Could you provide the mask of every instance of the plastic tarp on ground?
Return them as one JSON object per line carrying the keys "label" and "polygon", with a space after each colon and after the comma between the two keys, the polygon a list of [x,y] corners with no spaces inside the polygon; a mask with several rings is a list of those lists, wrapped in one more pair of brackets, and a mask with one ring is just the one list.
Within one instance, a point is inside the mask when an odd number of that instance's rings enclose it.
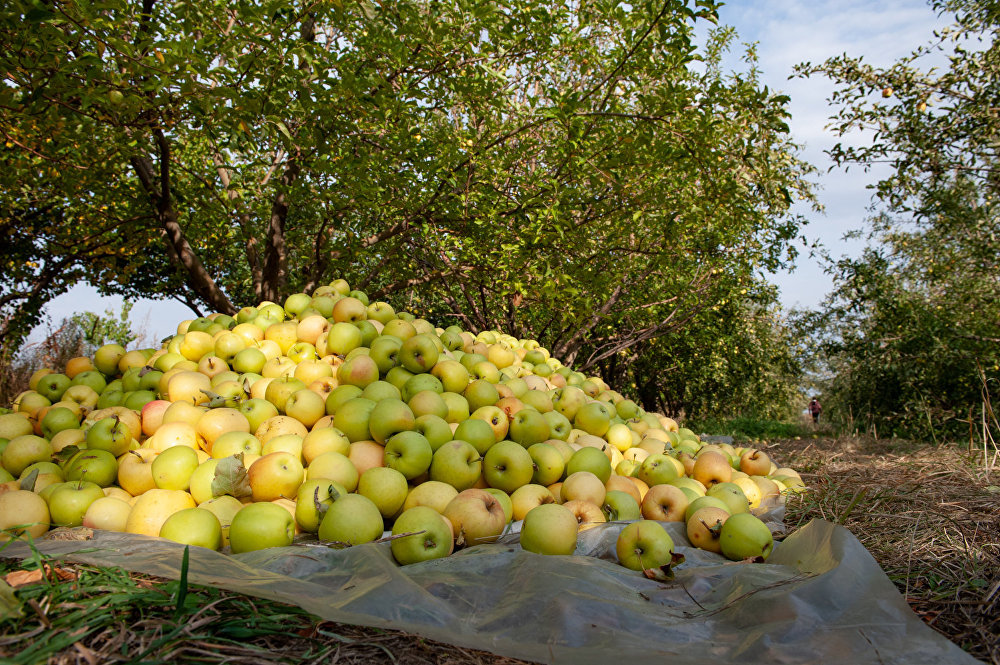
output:
{"label": "plastic tarp on ground", "polygon": [[[735,563],[689,546],[680,524],[666,524],[685,559],[671,582],[653,581],[615,563],[614,544],[622,524],[607,524],[581,533],[576,556],[543,556],[525,552],[515,542],[476,546],[443,559],[402,567],[394,563],[388,542],[339,550],[316,545],[295,545],[232,556],[191,547],[188,581],[295,604],[327,620],[401,630],[445,642],[527,660],[578,665],[637,662],[696,663],[897,663],[911,665],[979,662],[922,623],[861,543],[843,527],[815,520],[780,542],[766,564]],[[36,544],[43,553],[86,563],[120,566],[128,570],[178,579],[184,547],[168,541],[111,532],[95,532],[92,541],[41,540]],[[0,552],[4,557],[28,557],[29,548],[20,543]]]}

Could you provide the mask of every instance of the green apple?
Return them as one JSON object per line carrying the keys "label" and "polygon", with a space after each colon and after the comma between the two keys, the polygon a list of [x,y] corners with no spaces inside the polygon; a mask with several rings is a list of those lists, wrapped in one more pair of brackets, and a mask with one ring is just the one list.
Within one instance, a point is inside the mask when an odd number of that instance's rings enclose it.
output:
{"label": "green apple", "polygon": [[43,436],[47,439],[51,439],[54,435],[63,430],[75,428],[79,428],[80,424],[80,417],[75,411],[63,406],[55,406],[47,410],[40,424]]}
{"label": "green apple", "polygon": [[48,499],[48,506],[53,526],[80,526],[88,508],[94,501],[105,496],[102,488],[95,483],[87,481],[75,481],[62,484],[52,491]]}
{"label": "green apple", "polygon": [[431,391],[439,394],[444,392],[443,387],[439,379],[430,374],[412,374],[400,388],[401,394],[401,399],[409,403],[415,395],[423,391]]}
{"label": "green apple", "polygon": [[721,528],[720,538],[721,552],[726,558],[736,561],[759,557],[766,560],[773,549],[773,537],[767,525],[754,515],[745,512],[732,515],[724,522]]}
{"label": "green apple", "polygon": [[510,418],[508,438],[527,448],[534,444],[543,442],[551,438],[551,429],[548,421],[542,413],[532,409],[522,408]]}
{"label": "green apple", "polygon": [[221,495],[210,499],[198,505],[199,508],[207,510],[213,513],[220,522],[222,531],[222,547],[227,547],[230,545],[229,540],[229,532],[232,520],[236,513],[243,508],[244,504],[239,500],[232,496],[228,495]]}
{"label": "green apple", "polygon": [[396,515],[402,508],[409,490],[406,477],[397,470],[386,467],[374,467],[362,472],[358,484],[357,493],[370,499],[384,518],[390,518]]}
{"label": "green apple", "polygon": [[195,450],[186,446],[172,446],[163,451],[152,461],[151,468],[154,482],[158,489],[187,490],[190,486],[191,476],[199,465],[199,459]]}
{"label": "green apple", "polygon": [[444,419],[450,423],[460,423],[468,419],[470,415],[470,411],[468,401],[463,395],[446,391],[440,395],[447,405],[448,412]]}
{"label": "green apple", "polygon": [[165,520],[160,529],[159,536],[182,544],[202,547],[218,551],[222,546],[222,527],[218,518],[212,511],[198,507],[181,510],[172,514]]}
{"label": "green apple", "polygon": [[428,441],[431,447],[432,451],[435,451],[448,441],[454,438],[451,428],[445,419],[433,414],[427,414],[416,418],[414,431],[421,433]]}
{"label": "green apple", "polygon": [[594,401],[585,404],[578,409],[573,420],[575,428],[581,429],[592,435],[602,437],[606,434],[611,425],[611,419],[615,414],[614,410],[605,403]]}
{"label": "green apple", "polygon": [[550,443],[541,442],[533,444],[527,449],[533,463],[533,473],[531,482],[545,486],[553,484],[563,477],[566,463],[560,451]]}
{"label": "green apple", "polygon": [[431,374],[440,380],[446,392],[463,393],[470,383],[470,376],[468,370],[458,361],[446,358],[441,358],[431,370]]}
{"label": "green apple", "polygon": [[367,308],[367,316],[368,320],[375,320],[385,325],[390,321],[395,319],[395,311],[393,307],[385,302],[377,301],[369,304]]}
{"label": "green apple", "polygon": [[229,531],[230,547],[234,554],[274,547],[290,546],[293,542],[295,523],[293,516],[284,507],[265,501],[247,504],[232,517]]}
{"label": "green apple", "polygon": [[435,415],[443,419],[448,415],[448,406],[439,392],[432,390],[423,390],[416,393],[408,399],[408,404],[412,410],[415,416],[419,417],[425,415]]}
{"label": "green apple", "polygon": [[286,406],[288,401],[292,394],[300,390],[306,389],[306,385],[300,380],[292,376],[279,376],[268,383],[265,391],[264,398],[271,403],[282,413],[286,413]]}
{"label": "green apple", "polygon": [[341,385],[352,385],[363,389],[368,385],[379,379],[380,375],[378,365],[369,355],[358,355],[346,360],[337,370],[337,379]]}
{"label": "green apple", "polygon": [[[333,415],[346,402],[362,396],[364,392],[362,388],[356,386],[346,385],[342,385],[333,389],[327,397],[326,402],[326,411],[328,415]],[[374,403],[377,400],[368,400]]]}
{"label": "green apple", "polygon": [[384,399],[395,399],[400,400],[401,394],[399,389],[386,381],[380,380],[372,383],[365,387],[359,396],[369,399],[377,403]]}
{"label": "green apple", "polygon": [[449,501],[459,493],[452,485],[438,481],[428,480],[412,488],[409,492],[403,506],[404,511],[418,505],[430,507],[442,514]]}
{"label": "green apple", "polygon": [[435,365],[440,357],[436,337],[430,334],[425,333],[415,335],[404,340],[398,352],[398,359],[400,364],[409,371],[415,374],[429,372]]}
{"label": "green apple", "polygon": [[248,432],[236,431],[230,431],[222,434],[215,440],[211,447],[211,454],[213,458],[220,459],[241,453],[245,454],[260,455],[262,446],[259,440],[252,434]]}
{"label": "green apple", "polygon": [[684,518],[687,522],[698,509],[712,507],[724,510],[730,515],[730,510],[727,504],[720,499],[712,496],[701,496],[690,501],[685,513]]}
{"label": "green apple", "polygon": [[453,440],[441,446],[438,450],[434,452],[430,469],[430,479],[446,483],[460,491],[473,487],[478,481],[482,473],[482,460],[481,455],[471,443],[461,440]]}
{"label": "green apple", "polygon": [[462,394],[466,399],[468,403],[470,411],[474,411],[482,407],[495,405],[500,398],[499,393],[494,385],[485,379],[477,379],[469,383]]}
{"label": "green apple", "polygon": [[402,340],[395,336],[383,334],[371,342],[369,357],[376,363],[381,376],[386,376],[390,370],[398,365],[398,352],[402,344]]}
{"label": "green apple", "polygon": [[335,450],[330,450],[315,457],[307,468],[307,480],[324,479],[331,480],[343,486],[349,491],[354,491],[357,487],[360,476],[357,469],[348,456]]}
{"label": "green apple", "polygon": [[40,378],[37,384],[36,391],[54,404],[60,400],[63,394],[71,386],[71,379],[64,374],[58,373],[51,373]]}
{"label": "green apple", "polygon": [[397,366],[390,369],[385,375],[385,380],[398,388],[401,392],[408,381],[415,376],[415,375],[401,366]]}
{"label": "green apple", "polygon": [[338,543],[350,546],[371,542],[381,537],[384,530],[384,521],[378,506],[370,499],[360,494],[347,494],[334,501],[326,511],[318,529],[318,536],[321,541]]}
{"label": "green apple", "polygon": [[723,508],[709,506],[700,508],[694,511],[687,520],[686,529],[688,538],[692,545],[701,549],[721,554],[721,527],[730,516],[727,510]]}
{"label": "green apple", "polygon": [[470,418],[458,424],[454,434],[454,439],[469,442],[481,454],[485,454],[496,442],[495,434],[491,425],[484,420]]}
{"label": "green apple", "polygon": [[114,455],[107,451],[96,449],[84,449],[79,452],[68,461],[65,468],[65,476],[67,481],[78,480],[87,480],[103,487],[108,487],[116,482],[118,471],[118,463]]}
{"label": "green apple", "polygon": [[53,452],[50,442],[39,436],[29,434],[15,437],[9,440],[0,457],[0,462],[4,468],[14,476],[19,476],[24,469],[35,462],[46,461],[51,459]]}
{"label": "green apple", "polygon": [[336,482],[322,478],[308,480],[301,485],[296,496],[295,520],[303,532],[316,533],[324,515],[333,502],[349,493],[347,489]]}
{"label": "green apple", "polygon": [[505,521],[508,523],[512,521],[514,509],[513,506],[512,496],[500,489],[491,487],[487,487],[483,490],[495,497],[500,503],[503,509],[505,516]]}
{"label": "green apple", "polygon": [[318,421],[326,415],[325,398],[308,388],[303,388],[292,393],[287,399],[284,405],[284,412],[289,416],[296,419],[309,429]]}
{"label": "green apple", "polygon": [[427,472],[430,468],[434,452],[429,442],[425,436],[415,431],[402,431],[389,438],[385,445],[384,465],[399,472],[409,481]]}
{"label": "green apple", "polygon": [[726,504],[727,508],[732,515],[741,513],[745,513],[749,511],[749,502],[743,490],[737,485],[731,482],[723,482],[714,485],[708,489],[707,496],[717,498]]}
{"label": "green apple", "polygon": [[410,407],[400,399],[392,398],[388,398],[378,401],[370,411],[369,422],[370,439],[384,445],[393,435],[401,432],[412,431],[415,426],[415,416]]}
{"label": "green apple", "polygon": [[370,417],[377,403],[364,398],[358,397],[348,400],[338,407],[334,414],[333,426],[342,432],[351,442],[369,440],[371,436],[370,425]]}
{"label": "green apple", "polygon": [[660,453],[650,455],[643,460],[638,473],[638,477],[651,487],[660,484],[665,484],[680,477],[677,467],[674,463],[667,455]]}
{"label": "green apple", "polygon": [[19,436],[30,435],[34,432],[33,426],[31,421],[26,414],[16,412],[14,413],[7,413],[0,415],[0,439],[10,440]]}
{"label": "green apple", "polygon": [[491,487],[501,489],[509,494],[518,488],[531,482],[533,471],[533,461],[527,450],[519,444],[508,440],[496,442],[486,453],[483,460],[483,475]]}
{"label": "green apple", "polygon": [[555,390],[552,397],[553,407],[555,411],[561,414],[570,421],[573,421],[577,413],[587,402],[587,395],[580,389],[573,386],[566,386]]}
{"label": "green apple", "polygon": [[302,455],[304,462],[308,465],[321,454],[328,452],[338,452],[345,456],[349,454],[350,446],[350,441],[341,431],[331,425],[327,427],[314,427],[302,440]]}
{"label": "green apple", "polygon": [[255,374],[260,374],[267,361],[266,355],[259,349],[255,347],[247,347],[237,352],[233,357],[231,361],[232,369],[242,374],[250,373]]}
{"label": "green apple", "polygon": [[561,413],[555,410],[543,413],[543,414],[549,425],[551,438],[566,441],[572,430],[572,423]]}
{"label": "green apple", "polygon": [[576,549],[578,529],[577,519],[573,512],[564,506],[554,503],[537,505],[525,514],[520,534],[520,543],[523,549],[535,553],[547,555],[572,555]]}
{"label": "green apple", "polygon": [[477,409],[471,414],[470,418],[483,420],[493,428],[495,441],[500,441],[505,439],[509,429],[509,420],[505,412],[500,408],[496,406],[484,406]]}
{"label": "green apple", "polygon": [[446,518],[432,508],[425,506],[416,506],[403,511],[395,521],[392,531],[392,536],[402,536],[391,540],[391,551],[397,562],[404,565],[446,557],[453,551],[454,542],[451,524]]}
{"label": "green apple", "polygon": [[110,416],[97,421],[86,432],[87,448],[105,450],[117,457],[128,451],[134,440],[129,426],[117,416]]}
{"label": "green apple", "polygon": [[674,542],[662,525],[655,521],[649,520],[641,520],[632,523],[623,528],[616,542],[616,552],[619,562],[627,568],[639,571],[656,568],[671,564],[673,560]]}
{"label": "green apple", "polygon": [[639,503],[635,500],[634,496],[626,492],[619,490],[610,490],[606,493],[604,502],[601,507],[608,521],[634,521],[642,518],[640,507]]}
{"label": "green apple", "polygon": [[361,346],[363,341],[363,336],[359,327],[347,322],[337,322],[332,325],[327,335],[327,352],[338,355],[345,356],[351,351]]}
{"label": "green apple", "polygon": [[252,398],[241,403],[238,409],[247,419],[250,427],[250,431],[256,432],[259,427],[266,421],[280,414],[277,407],[265,399],[261,398]]}
{"label": "green apple", "polygon": [[565,473],[567,477],[579,471],[587,471],[598,477],[602,483],[606,483],[612,474],[611,464],[609,459],[601,449],[587,446],[575,451],[570,459],[566,464]]}
{"label": "green apple", "polygon": [[[26,535],[30,538],[40,538],[49,528],[50,519],[49,508],[44,499],[37,494],[27,490],[10,490],[0,494],[0,545],[12,539]],[[449,541],[451,536],[449,532]]]}

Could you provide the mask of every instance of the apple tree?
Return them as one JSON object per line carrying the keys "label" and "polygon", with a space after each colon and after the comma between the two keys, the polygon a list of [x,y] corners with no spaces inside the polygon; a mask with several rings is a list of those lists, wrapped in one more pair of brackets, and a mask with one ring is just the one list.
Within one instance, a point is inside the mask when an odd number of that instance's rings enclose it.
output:
{"label": "apple tree", "polygon": [[616,356],[665,360],[654,340],[705,329],[726,303],[755,307],[764,272],[790,261],[801,220],[790,212],[792,200],[810,197],[808,174],[788,136],[786,98],[759,84],[750,51],[747,72],[725,72],[719,63],[735,35],[721,28],[699,47],[695,24],[717,21],[717,4],[710,0],[649,0],[626,4],[603,0],[582,3],[492,2],[414,2],[237,0],[231,3],[186,3],[167,0],[81,0],[52,4],[14,0],[0,9],[0,129],[4,146],[0,176],[0,229],[18,239],[3,273],[3,339],[17,340],[48,299],[81,280],[126,296],[172,297],[202,311],[234,312],[239,306],[310,290],[341,275],[375,297],[475,330],[495,327],[537,338],[581,369],[610,371]]}
{"label": "apple tree", "polygon": [[954,15],[953,25],[890,67],[878,68],[846,55],[801,68],[802,75],[826,75],[836,82],[834,130],[843,135],[860,130],[867,133],[868,142],[837,145],[830,154],[841,167],[889,164],[889,173],[872,186],[875,213],[868,222],[869,249],[860,257],[832,263],[837,286],[822,311],[807,317],[826,354],[830,379],[826,404],[857,426],[888,434],[936,437],[941,429],[968,436],[971,420],[979,420],[985,394],[1000,376],[998,283],[1000,242],[997,142],[1000,125],[996,99],[1000,83],[1000,18],[994,4],[977,0],[935,0],[934,8]]}

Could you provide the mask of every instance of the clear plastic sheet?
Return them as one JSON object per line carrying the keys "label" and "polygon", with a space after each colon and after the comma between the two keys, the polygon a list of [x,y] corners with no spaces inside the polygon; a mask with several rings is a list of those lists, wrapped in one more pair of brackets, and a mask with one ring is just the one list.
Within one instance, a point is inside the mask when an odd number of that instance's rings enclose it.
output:
{"label": "clear plastic sheet", "polygon": [[[387,542],[337,550],[309,543],[232,556],[191,547],[188,581],[291,603],[328,620],[401,630],[445,642],[527,660],[578,665],[662,661],[672,665],[714,663],[866,663],[935,664],[979,662],[921,622],[861,543],[844,527],[815,520],[780,542],[766,564],[736,563],[688,546],[681,524],[666,524],[685,559],[672,582],[652,581],[615,563],[614,543],[622,524],[605,524],[580,534],[577,556],[543,556],[525,552],[513,541],[465,549],[447,558],[400,568],[393,560]],[[177,579],[184,547],[168,541],[112,532],[95,532],[92,541],[41,540],[36,544],[43,553],[92,564],[117,565],[128,570]],[[1,557],[27,557],[30,551],[19,543],[2,551]]]}

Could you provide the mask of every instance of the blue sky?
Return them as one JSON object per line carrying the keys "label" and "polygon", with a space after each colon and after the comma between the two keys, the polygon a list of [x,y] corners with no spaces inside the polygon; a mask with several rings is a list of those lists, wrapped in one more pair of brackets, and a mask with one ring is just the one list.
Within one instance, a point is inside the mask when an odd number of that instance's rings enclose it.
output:
{"label": "blue sky", "polygon": [[[818,62],[841,53],[864,57],[867,62],[877,65],[889,64],[931,38],[933,29],[946,25],[923,0],[734,0],[721,8],[721,22],[736,28],[741,42],[756,42],[764,83],[791,96],[791,129],[795,141],[803,146],[802,156],[820,169],[818,197],[826,209],[822,216],[808,212],[809,224],[802,230],[810,243],[819,241],[833,256],[858,253],[861,244],[842,240],[845,233],[862,225],[871,196],[865,186],[876,179],[878,172],[866,173],[857,168],[848,173],[837,171],[826,173],[830,163],[823,152],[838,141],[825,128],[830,111],[826,101],[833,88],[825,79],[788,80],[794,65],[804,61]],[[780,289],[782,303],[788,307],[816,307],[832,287],[819,262],[802,253],[793,272],[773,275],[773,279]],[[147,328],[152,338],[159,339],[171,333],[178,322],[193,315],[187,307],[175,302],[138,301],[131,315],[136,328]],[[121,306],[119,298],[102,298],[91,287],[81,286],[53,301],[46,310],[54,323],[78,311],[100,311]],[[738,66],[736,53],[732,66]]]}

